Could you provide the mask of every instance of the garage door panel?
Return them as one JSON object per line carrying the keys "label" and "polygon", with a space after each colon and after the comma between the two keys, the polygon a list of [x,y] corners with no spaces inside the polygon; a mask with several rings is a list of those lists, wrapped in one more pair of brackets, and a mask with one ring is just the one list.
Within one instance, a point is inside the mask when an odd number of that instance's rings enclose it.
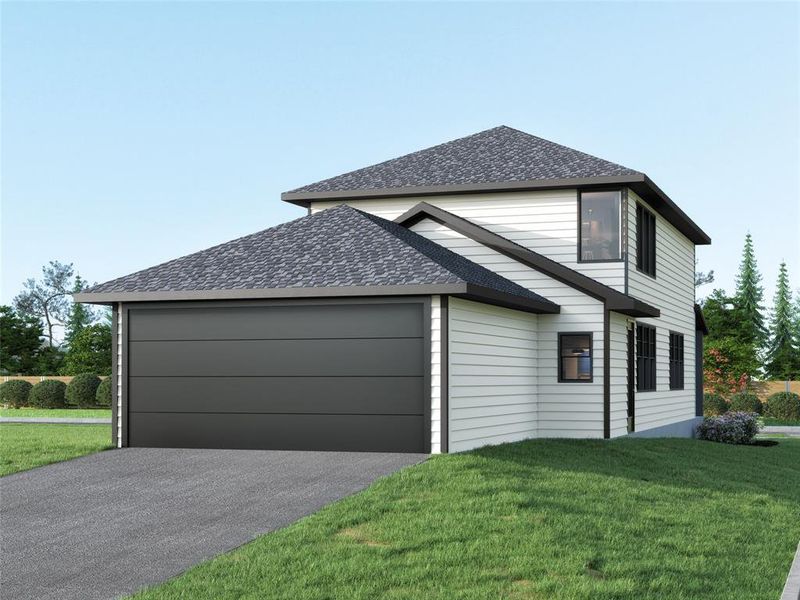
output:
{"label": "garage door panel", "polygon": [[157,342],[145,341],[131,342],[129,346],[130,375],[135,376],[273,376],[423,376],[423,340],[415,338],[397,339],[278,340],[233,340]]}
{"label": "garage door panel", "polygon": [[130,341],[155,340],[288,339],[422,337],[422,306],[418,304],[365,304],[309,306],[305,305],[262,307],[240,307],[174,308],[135,310],[129,311],[129,337]]}
{"label": "garage door panel", "polygon": [[401,452],[418,451],[424,447],[424,436],[419,417],[410,416],[359,415],[278,415],[175,413],[130,413],[130,444],[134,446],[198,448],[312,450]]}
{"label": "garage door panel", "polygon": [[131,377],[130,382],[130,394],[129,411],[134,412],[199,412],[262,413],[294,413],[422,415],[424,411],[423,379],[418,377],[247,377]]}

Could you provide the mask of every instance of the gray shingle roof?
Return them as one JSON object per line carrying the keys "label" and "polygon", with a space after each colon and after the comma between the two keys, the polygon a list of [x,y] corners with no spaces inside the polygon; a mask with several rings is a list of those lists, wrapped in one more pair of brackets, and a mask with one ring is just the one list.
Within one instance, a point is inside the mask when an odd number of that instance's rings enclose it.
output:
{"label": "gray shingle roof", "polygon": [[354,190],[491,183],[634,175],[640,172],[505,126],[500,126],[377,164],[295,189],[287,193],[348,191]]}
{"label": "gray shingle roof", "polygon": [[113,293],[280,289],[303,288],[468,284],[490,289],[496,292],[557,307],[539,295],[443,247],[400,225],[343,205],[268,229],[92,287],[80,295],[80,300],[89,300],[92,295]]}

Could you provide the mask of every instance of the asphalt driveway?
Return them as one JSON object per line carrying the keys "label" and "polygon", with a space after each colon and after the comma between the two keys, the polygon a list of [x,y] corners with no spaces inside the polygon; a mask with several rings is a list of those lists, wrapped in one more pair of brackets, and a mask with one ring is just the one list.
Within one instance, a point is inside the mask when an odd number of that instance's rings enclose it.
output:
{"label": "asphalt driveway", "polygon": [[414,454],[155,449],[136,448],[108,451],[0,478],[0,594],[7,599],[109,599],[130,594],[144,586],[164,581],[197,563],[245,543],[260,534],[280,528],[332,502],[360,490],[378,478],[425,459],[426,455]]}

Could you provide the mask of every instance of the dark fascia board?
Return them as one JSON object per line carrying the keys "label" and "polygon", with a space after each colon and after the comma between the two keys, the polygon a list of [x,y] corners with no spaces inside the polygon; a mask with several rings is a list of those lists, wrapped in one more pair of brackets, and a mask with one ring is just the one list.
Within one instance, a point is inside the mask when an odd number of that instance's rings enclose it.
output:
{"label": "dark fascia board", "polygon": [[558,313],[560,309],[559,305],[546,301],[539,301],[525,297],[501,292],[481,286],[461,282],[453,284],[427,285],[346,286],[338,287],[290,288],[211,290],[163,291],[141,292],[107,292],[89,293],[85,292],[73,294],[73,299],[77,302],[96,304],[111,304],[116,302],[207,301],[212,300],[332,298],[378,296],[452,295],[471,299],[493,305],[504,306],[531,313]]}
{"label": "dark fascia board", "polygon": [[701,229],[645,174],[637,173],[632,175],[573,178],[466,184],[423,186],[413,186],[316,192],[285,192],[281,194],[281,199],[286,202],[307,208],[315,201],[336,200],[355,200],[393,197],[426,196],[521,191],[616,185],[630,187],[696,245],[705,245],[711,243],[710,237]]}
{"label": "dark fascia board", "polygon": [[701,306],[695,302],[694,306],[695,320],[695,327],[696,331],[701,331],[704,335],[708,335],[709,331],[704,316]]}
{"label": "dark fascia board", "polygon": [[466,293],[452,294],[460,298],[477,301],[487,304],[538,314],[556,314],[560,313],[560,306],[547,300],[541,301],[529,298],[507,294],[493,289],[468,283]]}
{"label": "dark fascia board", "polygon": [[660,317],[660,311],[656,308],[620,292],[574,270],[492,232],[461,217],[427,203],[421,202],[394,221],[408,227],[426,218],[431,219],[454,230],[500,253],[528,266],[605,303],[607,309],[634,317]]}

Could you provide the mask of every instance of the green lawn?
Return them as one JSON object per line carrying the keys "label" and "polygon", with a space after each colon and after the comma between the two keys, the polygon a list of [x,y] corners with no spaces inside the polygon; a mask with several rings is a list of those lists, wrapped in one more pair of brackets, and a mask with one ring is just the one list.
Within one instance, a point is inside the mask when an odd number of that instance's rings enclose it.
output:
{"label": "green lawn", "polygon": [[0,425],[0,476],[55,462],[61,461],[100,451],[111,447],[111,432],[109,425],[22,424],[4,423]]}
{"label": "green lawn", "polygon": [[16,409],[10,408],[6,409],[0,408],[0,417],[38,417],[61,418],[111,418],[111,409],[50,409],[22,408]]}
{"label": "green lawn", "polygon": [[767,417],[764,417],[763,420],[765,425],[772,426],[800,426],[800,421],[796,420],[790,420]]}
{"label": "green lawn", "polygon": [[773,445],[739,447],[692,440],[621,439],[614,442],[542,440],[484,449],[472,453],[437,457],[379,481],[365,491],[337,503],[297,523],[194,568],[178,578],[135,595],[137,600],[234,598],[373,599],[650,599],[777,599],[800,535],[800,440],[781,439]]}

